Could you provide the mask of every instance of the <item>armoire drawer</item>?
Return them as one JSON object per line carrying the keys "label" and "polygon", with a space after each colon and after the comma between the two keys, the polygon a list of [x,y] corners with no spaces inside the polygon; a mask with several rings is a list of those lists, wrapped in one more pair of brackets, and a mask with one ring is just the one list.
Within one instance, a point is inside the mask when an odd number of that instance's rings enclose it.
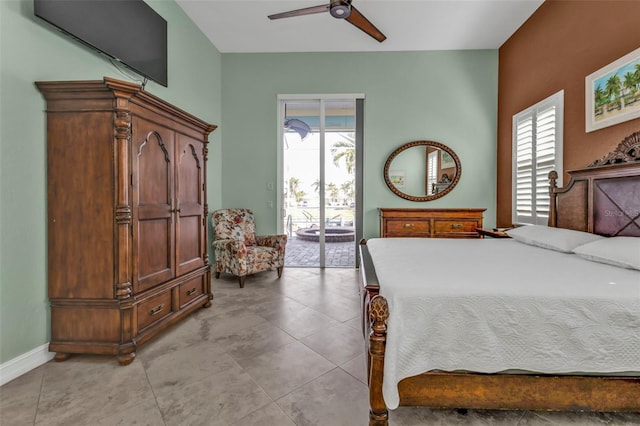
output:
{"label": "armoire drawer", "polygon": [[203,294],[204,290],[204,276],[199,276],[180,285],[179,291],[180,303],[181,308],[186,305],[194,299]]}
{"label": "armoire drawer", "polygon": [[143,302],[138,305],[138,329],[142,330],[165,317],[171,314],[172,305],[171,304],[171,291],[166,291]]}

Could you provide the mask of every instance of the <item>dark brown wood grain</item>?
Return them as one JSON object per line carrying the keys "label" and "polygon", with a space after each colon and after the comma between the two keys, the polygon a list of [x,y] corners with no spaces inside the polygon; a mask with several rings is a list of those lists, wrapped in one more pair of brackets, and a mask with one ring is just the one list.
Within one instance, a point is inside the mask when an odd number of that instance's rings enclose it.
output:
{"label": "dark brown wood grain", "polygon": [[482,228],[484,208],[436,208],[430,209],[408,208],[380,208],[380,234],[381,238],[394,237],[450,238],[479,238],[476,228]]}
{"label": "dark brown wood grain", "polygon": [[592,162],[587,168],[569,171],[570,181],[563,187],[559,189],[557,183],[558,175],[555,171],[550,172],[550,205],[549,226],[580,230],[606,236],[640,236],[640,144],[640,131],[625,138],[613,151],[599,160]]}
{"label": "dark brown wood grain", "polygon": [[217,128],[146,92],[138,85],[109,78],[100,81],[36,82],[46,101],[47,129],[48,285],[51,308],[51,340],[49,349],[58,353],[55,360],[65,360],[73,353],[112,354],[124,365],[134,361],[136,346],[148,340],[160,331],[199,307],[211,305],[210,272],[206,243],[206,147],[208,135]]}

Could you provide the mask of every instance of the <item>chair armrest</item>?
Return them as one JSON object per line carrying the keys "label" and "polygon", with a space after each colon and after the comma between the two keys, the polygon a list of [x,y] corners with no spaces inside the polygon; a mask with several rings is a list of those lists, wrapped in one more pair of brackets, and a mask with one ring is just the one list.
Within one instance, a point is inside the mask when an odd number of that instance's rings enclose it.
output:
{"label": "chair armrest", "polygon": [[276,248],[280,251],[284,251],[287,241],[287,234],[282,234],[280,235],[270,235],[256,236],[256,245],[260,246],[264,246]]}
{"label": "chair armrest", "polygon": [[216,251],[227,251],[234,255],[238,253],[246,253],[246,247],[244,242],[242,241],[231,239],[220,239],[212,241],[212,245]]}

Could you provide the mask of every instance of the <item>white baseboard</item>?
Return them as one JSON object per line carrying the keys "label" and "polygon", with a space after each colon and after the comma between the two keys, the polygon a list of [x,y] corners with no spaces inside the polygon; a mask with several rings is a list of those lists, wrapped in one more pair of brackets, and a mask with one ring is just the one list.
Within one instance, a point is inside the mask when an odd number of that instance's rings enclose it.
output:
{"label": "white baseboard", "polygon": [[49,344],[47,343],[19,356],[0,365],[0,386],[1,386],[28,372],[37,367],[47,362],[53,358],[55,354],[48,351]]}

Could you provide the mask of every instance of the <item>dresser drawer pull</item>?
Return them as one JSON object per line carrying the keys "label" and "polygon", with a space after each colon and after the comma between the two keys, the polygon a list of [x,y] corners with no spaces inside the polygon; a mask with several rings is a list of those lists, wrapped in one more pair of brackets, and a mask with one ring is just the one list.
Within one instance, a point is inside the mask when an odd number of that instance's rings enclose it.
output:
{"label": "dresser drawer pull", "polygon": [[196,287],[195,287],[191,289],[186,292],[186,295],[189,296],[193,295],[197,291]]}
{"label": "dresser drawer pull", "polygon": [[451,224],[451,228],[454,229],[461,229],[463,227],[462,224]]}
{"label": "dresser drawer pull", "polygon": [[412,228],[414,227],[414,223],[404,223],[403,226],[405,228]]}
{"label": "dresser drawer pull", "polygon": [[157,314],[163,310],[164,308],[164,304],[161,304],[149,310],[149,315],[152,316]]}

